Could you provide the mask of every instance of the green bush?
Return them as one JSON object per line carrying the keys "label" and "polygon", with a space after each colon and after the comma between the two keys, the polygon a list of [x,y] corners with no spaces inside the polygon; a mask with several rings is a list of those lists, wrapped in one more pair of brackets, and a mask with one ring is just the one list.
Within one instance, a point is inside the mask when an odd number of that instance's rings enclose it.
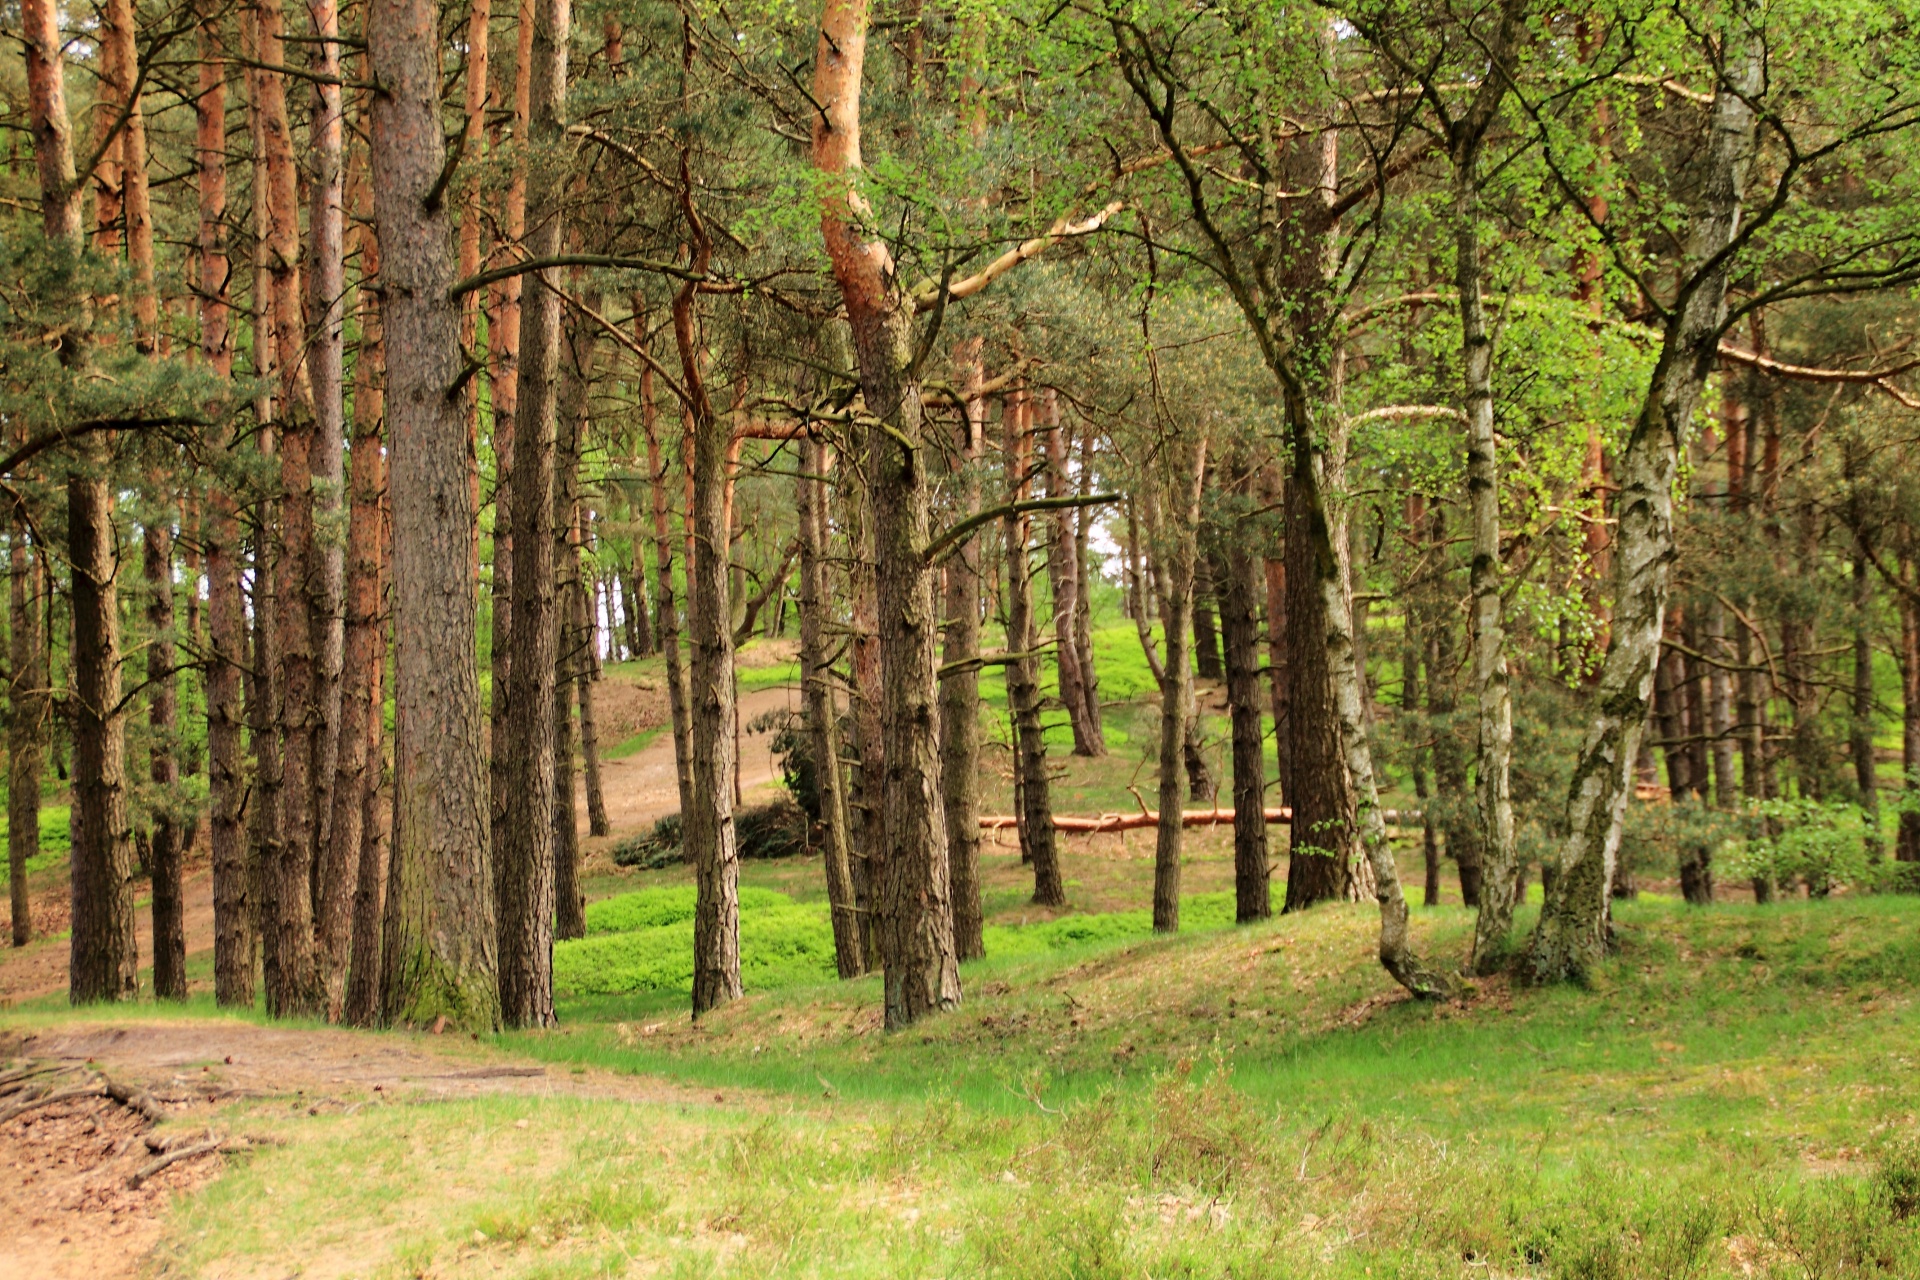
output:
{"label": "green bush", "polygon": [[1874,890],[1887,878],[1887,865],[1869,857],[1869,818],[1861,808],[1848,802],[1827,803],[1805,798],[1785,798],[1752,803],[1746,811],[1747,839],[1734,843],[1722,863],[1731,874],[1745,878],[1764,879],[1779,887],[1803,881],[1812,896],[1824,896],[1839,886]]}

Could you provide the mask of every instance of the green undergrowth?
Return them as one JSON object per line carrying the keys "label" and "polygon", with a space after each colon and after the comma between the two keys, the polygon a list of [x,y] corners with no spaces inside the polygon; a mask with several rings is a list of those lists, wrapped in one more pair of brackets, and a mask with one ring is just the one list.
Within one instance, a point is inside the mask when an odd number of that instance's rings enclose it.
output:
{"label": "green undergrowth", "polygon": [[[1190,927],[1174,938],[1083,934],[1057,948],[963,965],[963,1004],[900,1033],[879,1029],[877,978],[761,989],[691,1025],[677,996],[565,1002],[558,1031],[501,1037],[501,1046],[571,1068],[610,1067],[662,1080],[651,1100],[565,1096],[396,1101],[311,1115],[308,1103],[245,1102],[236,1128],[289,1140],[249,1158],[179,1206],[160,1259],[162,1274],[250,1274],[297,1259],[309,1274],[514,1276],[1105,1277],[1613,1280],[1896,1280],[1920,1274],[1920,1075],[1915,1072],[1920,901],[1887,897],[1696,910],[1658,900],[1618,904],[1620,948],[1587,989],[1526,990],[1493,979],[1460,1006],[1402,1002],[1372,956],[1378,917],[1365,906],[1328,907],[1247,927]],[[1430,958],[1456,957],[1472,920],[1458,908],[1417,913],[1414,941]],[[595,925],[671,917],[692,899],[603,906]],[[746,917],[791,909],[755,896]],[[1216,908],[1188,899],[1189,927]]]}
{"label": "green undergrowth", "polygon": [[[691,992],[694,886],[666,884],[592,902],[585,912],[589,937],[555,944],[555,993],[560,999],[603,997],[653,997]],[[742,983],[752,991],[831,981],[837,972],[829,909],[823,901],[800,902],[771,889],[743,886],[738,890]],[[989,925],[983,933],[988,957],[998,959],[1040,956],[1066,949],[1148,938],[1152,932],[1150,911],[1070,915],[1033,925]],[[1233,896],[1217,893],[1191,896],[1182,903],[1188,928],[1220,930],[1233,922]]]}
{"label": "green undergrowth", "polygon": [[[39,851],[26,862],[29,880],[59,865],[68,855],[70,848],[70,806],[42,803],[38,815]],[[11,883],[10,848],[4,820],[5,808],[0,805],[0,887]]]}

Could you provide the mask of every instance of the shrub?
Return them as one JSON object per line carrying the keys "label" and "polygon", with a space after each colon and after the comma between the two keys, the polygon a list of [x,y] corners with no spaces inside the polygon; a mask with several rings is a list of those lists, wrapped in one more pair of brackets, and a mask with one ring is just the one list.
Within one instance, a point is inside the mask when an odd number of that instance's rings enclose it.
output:
{"label": "shrub", "polygon": [[1883,865],[1869,859],[1869,820],[1858,806],[1845,802],[1826,803],[1806,798],[1784,798],[1753,803],[1746,811],[1747,836],[1732,846],[1724,863],[1731,874],[1787,885],[1801,880],[1813,896],[1824,896],[1836,887],[1875,888],[1886,875]]}
{"label": "shrub", "polygon": [[649,832],[625,837],[614,845],[611,855],[615,865],[645,869],[660,869],[683,861],[680,815],[676,812],[660,818]]}
{"label": "shrub", "polygon": [[[781,858],[806,855],[809,824],[805,813],[791,797],[781,795],[768,803],[739,809],[735,815],[736,849],[740,858]],[[615,844],[611,856],[616,865],[644,869],[659,869],[684,862],[682,821],[678,812],[659,819],[648,833],[626,837]]]}

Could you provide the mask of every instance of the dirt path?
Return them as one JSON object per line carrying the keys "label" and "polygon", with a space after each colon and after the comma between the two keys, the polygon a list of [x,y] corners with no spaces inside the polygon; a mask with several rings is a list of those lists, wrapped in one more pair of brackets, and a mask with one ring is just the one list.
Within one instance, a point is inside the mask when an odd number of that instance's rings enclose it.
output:
{"label": "dirt path", "polygon": [[[648,829],[660,818],[679,810],[675,760],[671,732],[663,732],[639,752],[625,759],[603,763],[601,772],[613,840]],[[739,701],[741,734],[739,740],[741,794],[748,803],[780,778],[779,769],[769,749],[771,732],[747,733],[746,726],[767,711],[781,709],[800,710],[800,690],[783,686],[744,693]],[[579,833],[584,837],[588,835],[588,819],[583,778],[576,786],[576,809]]]}
{"label": "dirt path", "polygon": [[61,1100],[0,1122],[0,1264],[0,1280],[115,1280],[139,1275],[163,1228],[170,1199],[216,1176],[228,1156],[216,1151],[173,1165],[136,1188],[129,1178],[156,1160],[156,1153],[216,1138],[245,1144],[233,1107],[262,1098],[295,1098],[309,1115],[412,1102],[503,1094],[697,1105],[721,1100],[709,1092],[597,1070],[552,1069],[450,1036],[283,1028],[210,1020],[121,1024],[70,1024],[34,1032],[0,1030],[0,1117],[37,1091],[60,1090],[104,1079],[142,1092],[164,1121],[157,1130],[150,1115],[93,1093]]}

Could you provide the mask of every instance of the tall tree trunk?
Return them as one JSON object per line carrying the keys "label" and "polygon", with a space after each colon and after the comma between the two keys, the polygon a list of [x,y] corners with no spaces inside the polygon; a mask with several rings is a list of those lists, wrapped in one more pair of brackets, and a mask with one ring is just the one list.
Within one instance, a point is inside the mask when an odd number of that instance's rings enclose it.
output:
{"label": "tall tree trunk", "polygon": [[1700,166],[1702,200],[1692,238],[1691,266],[1669,319],[1647,393],[1621,463],[1615,550],[1615,618],[1593,717],[1573,773],[1555,881],[1533,936],[1528,970],[1536,982],[1586,977],[1604,956],[1610,933],[1607,894],[1662,637],[1669,564],[1673,554],[1672,481],[1698,394],[1713,361],[1724,319],[1730,247],[1740,229],[1742,188],[1753,149],[1755,126],[1751,98],[1760,86],[1760,60],[1750,37],[1736,26],[1729,38],[1726,81],[1715,96],[1707,152]]}
{"label": "tall tree trunk", "polygon": [[[1264,561],[1267,651],[1270,682],[1271,710],[1274,722],[1276,780],[1281,804],[1292,804],[1291,778],[1293,766],[1290,677],[1287,667],[1288,642],[1286,572],[1284,549],[1269,546]],[[1262,504],[1270,508],[1281,502],[1285,484],[1270,467],[1262,471]]]}
{"label": "tall tree trunk", "polygon": [[1006,640],[1009,656],[1005,666],[1007,698],[1014,733],[1018,830],[1024,860],[1033,864],[1035,905],[1064,906],[1065,899],[1051,805],[1047,755],[1042,722],[1037,658],[1031,656],[1035,645],[1030,557],[1030,517],[1015,508],[1027,499],[1032,468],[1032,400],[1022,391],[1010,399],[1003,417],[1005,464],[1008,481],[1008,513],[1003,521],[1007,571],[1006,606]]}
{"label": "tall tree trunk", "polygon": [[577,600],[581,589],[580,549],[575,537],[581,435],[587,410],[593,334],[576,321],[567,325],[556,426],[552,522],[550,526],[554,571],[554,607],[557,636],[553,690],[553,838],[555,938],[585,937],[584,903],[579,886],[579,844],[575,790],[576,727],[574,717],[576,681],[586,682],[584,611]]}
{"label": "tall tree trunk", "polygon": [[146,656],[150,734],[150,776],[156,791],[150,838],[153,936],[153,980],[157,999],[184,1000],[187,996],[185,923],[181,871],[180,825],[177,812],[180,769],[176,746],[178,731],[178,701],[174,673],[173,535],[165,512],[150,518],[143,535],[143,573],[147,595],[146,617],[150,631]]}
{"label": "tall tree trunk", "polygon": [[[314,95],[307,137],[310,258],[307,313],[312,325],[305,347],[314,403],[314,435],[309,463],[312,480],[314,535],[309,583],[316,717],[312,765],[315,923],[324,963],[329,919],[345,920],[350,909],[351,881],[326,866],[334,847],[328,836],[336,808],[333,797],[339,750],[344,650],[344,540],[340,511],[344,489],[346,276],[345,269],[345,137],[338,0],[305,0],[315,42],[309,45]],[[322,970],[320,986],[328,992],[339,986],[332,972]]]}
{"label": "tall tree trunk", "polygon": [[[641,406],[650,480],[654,536],[653,545],[656,576],[655,606],[657,610],[655,632],[663,658],[668,692],[678,794],[682,816],[691,811],[692,799],[689,693],[684,672],[674,582],[666,466],[660,447],[651,366],[643,365],[639,374]],[[637,340],[644,340],[644,322],[638,319],[642,309],[635,305]]]}
{"label": "tall tree trunk", "polygon": [[1161,690],[1158,801],[1152,919],[1154,932],[1171,933],[1179,929],[1180,891],[1184,835],[1182,773],[1193,754],[1185,749],[1192,729],[1193,675],[1190,657],[1201,495],[1206,467],[1207,441],[1204,436],[1192,442],[1168,441],[1162,447],[1170,456],[1160,494],[1148,494],[1148,531],[1160,548],[1157,593],[1164,649],[1160,675]]}
{"label": "tall tree trunk", "polygon": [[[320,1013],[323,1001],[314,954],[313,913],[316,820],[313,769],[322,716],[312,608],[315,561],[313,458],[315,437],[300,283],[300,222],[294,145],[282,75],[258,68],[251,77],[264,163],[266,220],[266,264],[271,295],[272,341],[278,378],[276,420],[281,498],[275,535],[272,641],[280,749],[279,839],[271,867],[262,939],[272,956],[266,969],[268,1011],[280,1016]],[[257,58],[274,67],[287,64],[280,0],[265,0],[254,8]]]}
{"label": "tall tree trunk", "polygon": [[[495,885],[498,913],[501,1012],[509,1027],[552,1025],[552,950],[555,913],[554,787],[557,624],[553,531],[558,378],[562,336],[560,295],[537,274],[530,276],[523,320],[511,495],[514,548],[511,647],[506,735],[495,749],[506,753],[509,763],[504,842],[497,851]],[[560,145],[565,132],[570,0],[537,0],[531,54],[531,112],[525,144],[535,158]],[[536,259],[556,256],[563,242],[562,174],[538,159],[529,161],[527,254]]]}
{"label": "tall tree trunk", "polygon": [[42,673],[45,666],[45,639],[42,626],[42,611],[46,587],[42,556],[29,548],[27,519],[16,507],[10,526],[8,760],[9,776],[7,824],[8,834],[12,944],[20,948],[33,939],[27,865],[39,850],[40,785],[44,770],[51,704]]}
{"label": "tall tree trunk", "polygon": [[[1105,755],[1106,749],[1099,692],[1099,682],[1092,641],[1091,614],[1091,576],[1089,545],[1094,512],[1090,505],[1081,507],[1076,513],[1075,542],[1075,561],[1078,577],[1073,634],[1080,670],[1081,692],[1095,755]],[[1090,427],[1081,437],[1079,497],[1090,498],[1093,493],[1094,432]]]}
{"label": "tall tree trunk", "polygon": [[1343,759],[1326,646],[1329,625],[1310,519],[1316,507],[1310,457],[1297,456],[1286,486],[1285,600],[1290,774],[1284,789],[1293,814],[1289,830],[1289,866],[1283,911],[1292,912],[1329,900],[1355,900],[1361,895],[1353,869],[1354,788]]}
{"label": "tall tree trunk", "polygon": [[[603,838],[611,833],[602,773],[594,688],[600,677],[596,620],[597,594],[592,584],[583,579],[575,595],[576,632],[581,637],[582,659],[578,664],[575,676],[579,709],[579,734],[585,795],[588,812],[589,835]],[[581,929],[584,937],[584,920],[582,916]]]}
{"label": "tall tree trunk", "polygon": [[[948,840],[956,957],[962,961],[984,957],[979,857],[979,667],[966,664],[980,656],[980,549],[978,536],[968,536],[947,556],[940,703],[942,794]],[[966,340],[956,351],[954,362],[967,396],[960,421],[953,517],[962,520],[978,515],[981,504],[980,466],[987,401],[976,392],[982,380],[979,338]]]}
{"label": "tall tree trunk", "polygon": [[[463,156],[477,162],[482,158],[486,132],[486,117],[490,94],[490,36],[491,0],[470,0],[466,36],[466,61],[463,109],[464,123],[460,145]],[[480,183],[470,183],[461,204],[458,237],[457,275],[466,280],[479,272],[482,256],[483,191]],[[467,424],[471,491],[476,512],[482,508],[478,454],[481,421],[480,396],[477,391],[467,399]],[[482,294],[477,290],[462,298],[460,338],[464,351],[477,350]],[[477,575],[480,529],[475,526],[472,553]],[[490,331],[487,339],[490,347],[497,343],[498,335]]]}
{"label": "tall tree trunk", "polygon": [[885,775],[879,692],[882,682],[874,534],[875,517],[872,478],[872,449],[866,441],[856,442],[848,506],[849,542],[848,590],[852,627],[850,701],[858,785],[850,790],[849,807],[853,875],[867,970],[881,967],[879,893],[885,854],[883,808]]}
{"label": "tall tree trunk", "polygon": [[868,0],[825,0],[815,67],[813,100],[829,105],[814,120],[812,163],[823,176],[821,222],[823,238],[847,312],[865,404],[884,430],[870,432],[883,698],[881,718],[885,776],[881,797],[884,854],[877,872],[886,1026],[897,1028],[960,1003],[961,993],[953,936],[946,828],[937,783],[937,619],[931,566],[925,554],[930,524],[930,484],[919,381],[913,359],[912,304],[896,280],[885,245],[859,239],[864,203],[851,182],[860,167],[860,97],[869,13]]}
{"label": "tall tree trunk", "polygon": [[[497,340],[490,325],[489,348],[495,363],[493,382],[493,446],[496,462],[490,660],[491,685],[489,742],[490,826],[497,861],[508,840],[507,813],[514,766],[506,747],[511,737],[508,708],[511,689],[514,547],[514,497],[515,425],[519,416],[520,360],[525,276],[515,275],[500,284],[497,299]],[[518,11],[513,111],[514,165],[505,198],[507,242],[520,247],[525,238],[528,170],[533,151],[529,143],[536,0],[521,0]]]}
{"label": "tall tree trunk", "polygon": [[118,537],[113,518],[112,486],[105,473],[112,460],[103,449],[88,450],[90,470],[69,475],[67,517],[71,571],[74,750],[70,996],[74,1004],[135,998],[138,989],[133,884],[133,853],[125,772],[119,612],[115,575],[119,559]]}
{"label": "tall tree trunk", "polygon": [[[1259,569],[1252,548],[1236,529],[1223,539],[1227,545],[1217,567],[1232,745],[1236,922],[1245,925],[1271,916],[1265,801],[1264,748],[1259,674],[1258,615]],[[1227,480],[1231,495],[1244,503],[1250,502],[1251,472],[1240,458],[1229,461]]]}
{"label": "tall tree trunk", "polygon": [[[323,935],[323,952],[328,969],[329,1015],[361,1027],[378,1020],[381,934],[386,875],[384,839],[378,829],[369,829],[384,770],[382,696],[387,648],[383,583],[386,573],[385,459],[382,448],[385,380],[383,331],[377,290],[366,284],[379,278],[379,244],[372,232],[363,229],[358,236],[363,283],[359,298],[361,345],[355,368],[354,405],[340,752],[330,839],[335,867],[354,866],[350,922],[343,940],[331,915]],[[338,974],[344,970],[344,994]]]}
{"label": "tall tree trunk", "polygon": [[1717,597],[1709,603],[1707,639],[1716,662],[1710,669],[1708,676],[1708,729],[1712,736],[1713,800],[1715,806],[1724,810],[1734,808],[1737,802],[1738,786],[1735,765],[1734,717],[1732,707],[1732,676],[1725,665],[1736,660],[1726,632],[1726,609]]}
{"label": "tall tree trunk", "polygon": [[824,864],[838,975],[845,980],[861,975],[866,969],[851,869],[838,720],[824,638],[830,602],[826,576],[827,531],[824,475],[829,464],[827,447],[809,437],[801,441],[801,476],[795,481],[800,547],[800,657],[809,736],[816,767],[824,842]]}
{"label": "tall tree trunk", "polygon": [[[696,896],[692,1012],[695,1018],[741,996],[738,909],[738,866],[733,809],[736,703],[728,574],[730,538],[727,496],[730,427],[715,414],[702,374],[694,309],[696,294],[690,282],[676,294],[673,306],[674,336],[690,401],[686,408],[692,487],[686,521],[691,548],[688,619],[691,645],[690,714],[691,803],[683,813],[684,846],[696,872]],[[695,258],[696,270],[705,271],[711,247],[703,238]]]}
{"label": "tall tree trunk", "polygon": [[382,949],[382,1019],[389,1024],[447,1022],[476,1031],[492,1031],[500,1022],[487,805],[474,634],[476,602],[469,549],[474,513],[467,477],[464,415],[454,391],[460,371],[457,305],[449,296],[453,263],[448,212],[428,199],[444,166],[436,6],[427,0],[371,0],[367,26],[371,78],[383,88],[372,101],[370,166],[381,260],[382,318],[387,351],[395,645],[395,768],[392,846]]}
{"label": "tall tree trunk", "polygon": [[1224,679],[1220,635],[1215,613],[1216,584],[1205,557],[1196,558],[1193,609],[1193,640],[1196,674],[1203,680],[1220,681]]}
{"label": "tall tree trunk", "polygon": [[[1097,715],[1090,719],[1076,633],[1079,606],[1080,574],[1077,557],[1076,529],[1078,510],[1062,507],[1051,514],[1047,567],[1051,587],[1058,694],[1068,713],[1076,756],[1101,755]],[[1071,448],[1068,429],[1062,424],[1057,393],[1050,388],[1043,393],[1047,497],[1064,498],[1073,492],[1068,464]]]}

